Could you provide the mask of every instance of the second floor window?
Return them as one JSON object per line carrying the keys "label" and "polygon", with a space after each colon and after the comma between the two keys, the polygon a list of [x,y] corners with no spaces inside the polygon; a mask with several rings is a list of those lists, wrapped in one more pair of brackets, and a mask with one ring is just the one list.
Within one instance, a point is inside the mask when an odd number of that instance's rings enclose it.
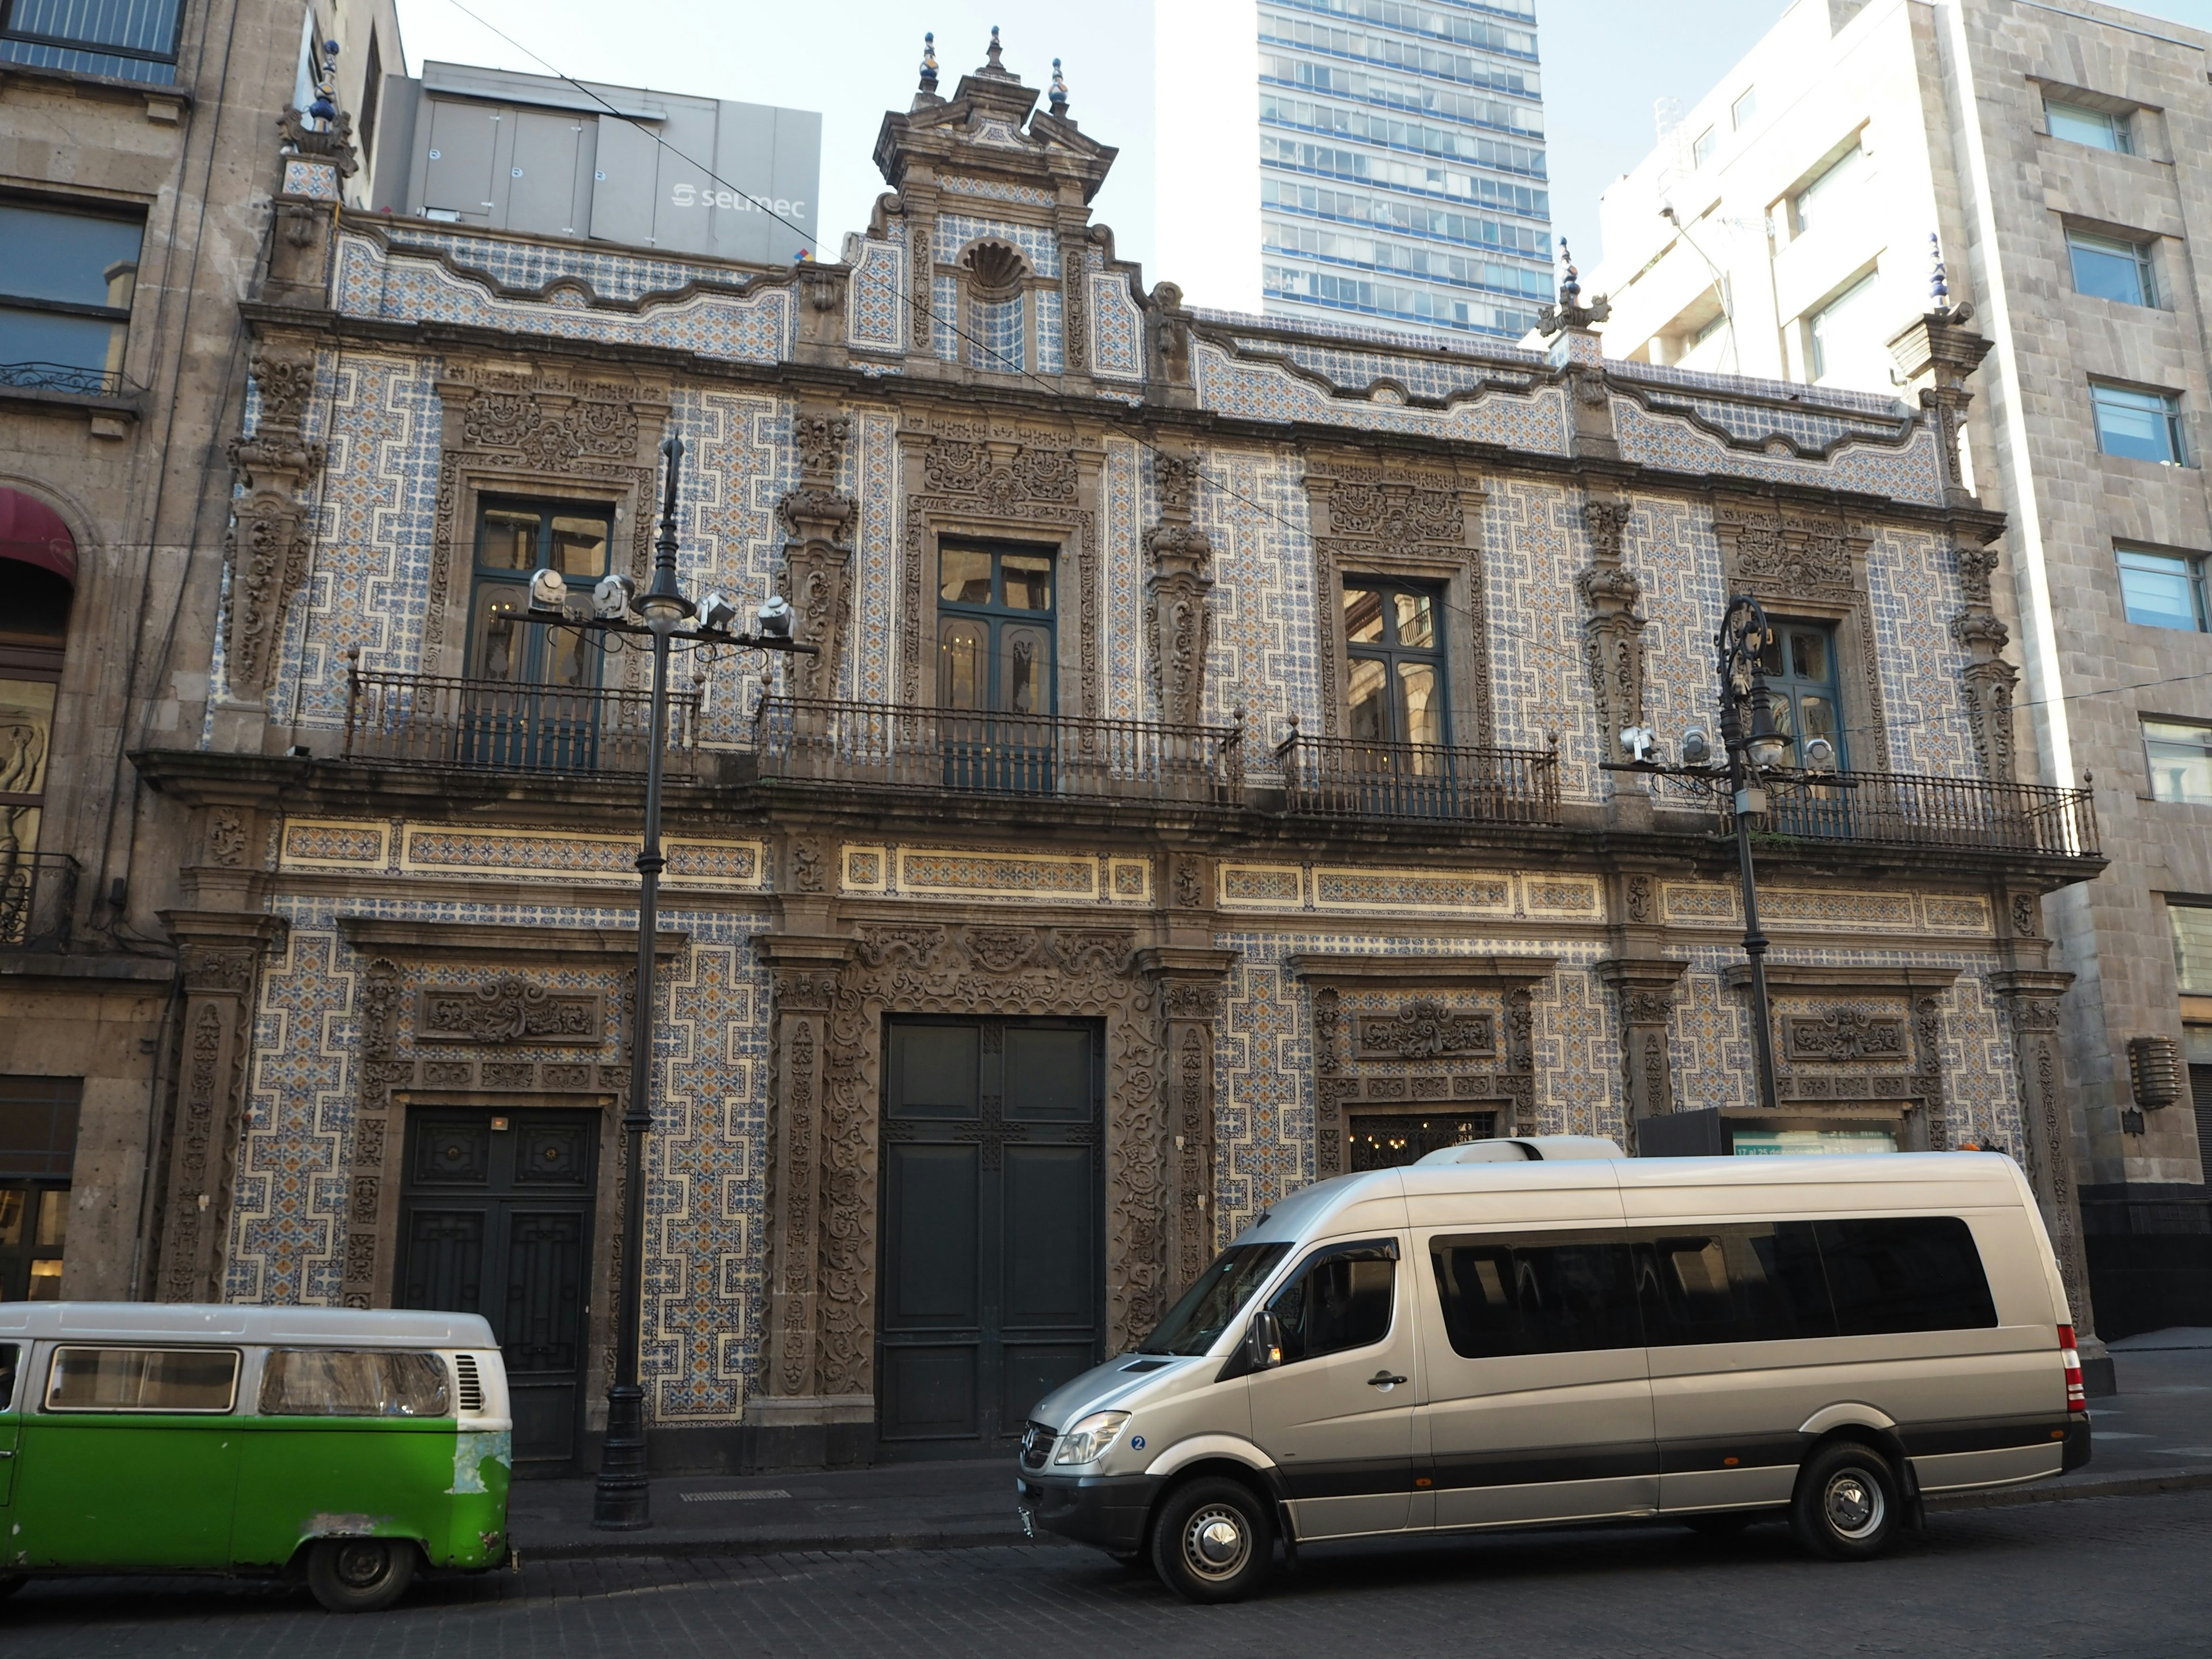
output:
{"label": "second floor window", "polygon": [[2212,995],[2212,905],[2168,898],[2167,906],[2179,989],[2183,994]]}
{"label": "second floor window", "polygon": [[1054,582],[1054,555],[1048,549],[950,544],[941,547],[939,617],[940,708],[1048,716],[1055,712]]}
{"label": "second floor window", "polygon": [[93,393],[118,393],[143,234],[142,221],[26,199],[0,198],[0,383]]}
{"label": "second floor window", "polygon": [[1879,325],[1881,288],[1878,273],[1869,273],[1810,316],[1807,324],[1807,351],[1810,380],[1820,383],[1838,383],[1875,391],[1889,385],[1890,359],[1881,337],[1888,331]]}
{"label": "second floor window", "polygon": [[2120,154],[2133,153],[2130,118],[2125,114],[2047,99],[2045,106],[2049,131],[2053,137]]}
{"label": "second floor window", "polygon": [[1838,207],[1857,187],[1866,173],[1866,155],[1856,142],[1790,199],[1794,234],[1803,235]]}
{"label": "second floor window", "polygon": [[2212,724],[2145,718],[2142,723],[2153,798],[2163,803],[2212,805]]}
{"label": "second floor window", "polygon": [[175,82],[180,0],[0,0],[0,60],[157,84],[172,84]]}
{"label": "second floor window", "polygon": [[1821,623],[1777,623],[1775,641],[1762,659],[1776,727],[1796,744],[1795,764],[1805,764],[1805,745],[1816,738],[1826,738],[1835,749],[1833,765],[1839,770],[1846,767],[1844,740],[1838,694],[1837,655],[1832,629]]}
{"label": "second floor window", "polygon": [[2127,620],[2135,624],[2203,632],[2209,627],[2202,558],[2170,555],[2122,546],[2116,550]]}
{"label": "second floor window", "polygon": [[2105,454],[2172,465],[2184,463],[2178,398],[2172,394],[2142,391],[2093,381],[2091,390],[2100,447]]}
{"label": "second floor window", "polygon": [[547,628],[526,622],[531,577],[542,568],[558,571],[567,581],[573,604],[580,605],[608,570],[612,517],[604,507],[495,501],[482,507],[473,574],[468,673],[476,679],[588,690],[599,685],[600,653],[591,635],[580,629]]}
{"label": "second floor window", "polygon": [[2158,302],[2149,245],[2070,230],[2067,238],[2075,289],[2084,295],[2138,306],[2155,306]]}
{"label": "second floor window", "polygon": [[1356,741],[1432,745],[1449,743],[1441,596],[1436,590],[1410,584],[1361,581],[1347,585],[1344,596],[1345,641],[1348,660],[1347,734]]}

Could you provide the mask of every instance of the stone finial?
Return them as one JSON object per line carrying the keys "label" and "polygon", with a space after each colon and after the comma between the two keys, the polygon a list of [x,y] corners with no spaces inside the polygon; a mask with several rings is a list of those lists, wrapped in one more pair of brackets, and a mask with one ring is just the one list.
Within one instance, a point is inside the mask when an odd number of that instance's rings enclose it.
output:
{"label": "stone finial", "polygon": [[1002,48],[999,26],[994,25],[991,28],[991,36],[987,55],[987,63],[977,70],[976,73],[1000,78],[1013,78],[1010,71],[1006,70],[1001,60]]}
{"label": "stone finial", "polygon": [[925,94],[935,95],[938,90],[939,70],[934,46],[933,32],[926,32],[924,50],[920,67],[919,91]]}
{"label": "stone finial", "polygon": [[1950,309],[1948,278],[1938,233],[1931,231],[1929,238],[1931,258],[1930,291],[1932,303],[1931,309],[1936,313],[1948,314]]}
{"label": "stone finial", "polygon": [[1586,330],[1593,324],[1609,319],[1609,300],[1601,295],[1586,307],[1582,304],[1579,276],[1565,237],[1559,240],[1559,257],[1563,267],[1557,304],[1547,304],[1540,309],[1537,321],[1540,331],[1549,337],[1571,330]]}
{"label": "stone finial", "polygon": [[1062,70],[1061,59],[1056,57],[1053,60],[1053,74],[1048,96],[1050,112],[1056,118],[1063,118],[1066,117],[1069,103],[1068,89]]}

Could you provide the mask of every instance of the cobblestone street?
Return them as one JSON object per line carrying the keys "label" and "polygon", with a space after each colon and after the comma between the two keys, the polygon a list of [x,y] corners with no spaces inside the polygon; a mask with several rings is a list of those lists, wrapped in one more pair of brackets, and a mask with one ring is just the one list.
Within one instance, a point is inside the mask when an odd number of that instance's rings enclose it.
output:
{"label": "cobblestone street", "polygon": [[1151,1579],[1073,1547],[1012,1547],[949,1551],[545,1563],[488,1580],[427,1585],[392,1613],[349,1620],[323,1614],[302,1591],[176,1581],[35,1584],[0,1608],[0,1640],[11,1659],[388,1655],[419,1659],[511,1655],[1023,1655],[1109,1651],[1260,1659],[1279,1656],[1667,1656],[1990,1655],[2013,1659],[2201,1654],[2206,1643],[2204,1564],[2212,1558],[2212,1492],[2050,1503],[1941,1515],[1889,1559],[1863,1567],[1820,1564],[1801,1557],[1780,1527],[1759,1527],[1733,1544],[1716,1547],[1668,1528],[1553,1533],[1431,1544],[1407,1551],[1316,1551],[1266,1599],[1218,1611],[1182,1606]]}

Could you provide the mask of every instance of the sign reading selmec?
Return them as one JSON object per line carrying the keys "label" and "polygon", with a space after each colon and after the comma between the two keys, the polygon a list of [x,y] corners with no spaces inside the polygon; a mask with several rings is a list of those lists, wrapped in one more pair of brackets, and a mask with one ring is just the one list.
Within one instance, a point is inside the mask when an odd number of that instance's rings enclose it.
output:
{"label": "sign reading selmec", "polygon": [[654,157],[658,198],[653,216],[653,244],[659,249],[769,263],[787,263],[802,250],[814,252],[821,120],[817,112],[723,102],[714,105],[711,137],[690,110],[672,106]]}

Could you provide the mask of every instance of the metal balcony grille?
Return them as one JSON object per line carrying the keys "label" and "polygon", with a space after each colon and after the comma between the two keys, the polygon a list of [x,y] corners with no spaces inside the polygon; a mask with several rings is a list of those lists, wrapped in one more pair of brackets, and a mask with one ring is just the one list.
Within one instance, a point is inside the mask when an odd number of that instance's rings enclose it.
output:
{"label": "metal balcony grille", "polygon": [[[2015,852],[2060,857],[2098,857],[2098,833],[2090,790],[1924,775],[1853,773],[1839,775],[1836,784],[1770,790],[1765,821],[1753,825],[1767,834],[1810,840]],[[1733,832],[1733,804],[1722,799],[1723,826]]]}
{"label": "metal balcony grille", "polygon": [[65,951],[70,941],[73,910],[80,868],[72,856],[57,854],[0,852],[0,949]]}
{"label": "metal balcony grille", "polygon": [[[650,731],[650,694],[635,690],[580,690],[472,679],[368,672],[349,671],[344,757],[408,767],[609,776],[642,775],[646,770]],[[700,700],[696,692],[671,693],[665,776],[687,781],[697,774],[695,739]]]}
{"label": "metal balcony grille", "polygon": [[1560,820],[1559,759],[1556,750],[1395,744],[1297,734],[1277,748],[1276,757],[1282,772],[1289,811],[1303,814],[1455,823],[1554,824]]}
{"label": "metal balcony grille", "polygon": [[994,795],[1233,805],[1243,800],[1242,728],[1170,726],[1141,721],[992,713],[861,702],[768,698],[756,713],[755,744],[761,777]]}

